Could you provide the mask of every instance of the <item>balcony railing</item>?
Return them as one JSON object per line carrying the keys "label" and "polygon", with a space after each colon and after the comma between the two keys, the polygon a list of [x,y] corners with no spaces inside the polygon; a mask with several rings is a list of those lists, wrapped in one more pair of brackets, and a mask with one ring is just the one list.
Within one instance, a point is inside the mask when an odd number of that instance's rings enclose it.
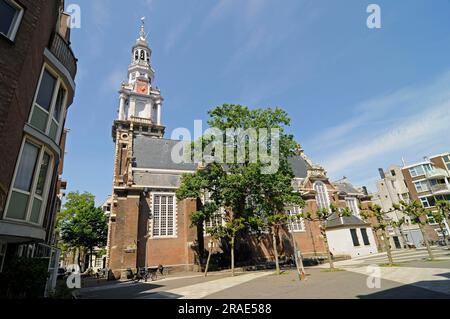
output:
{"label": "balcony railing", "polygon": [[151,119],[138,117],[132,116],[131,117],[131,122],[141,124],[148,125],[152,125],[153,123]]}
{"label": "balcony railing", "polygon": [[431,187],[432,192],[435,193],[446,192],[450,192],[450,185],[444,184],[439,184]]}
{"label": "balcony railing", "polygon": [[50,50],[57,59],[64,65],[71,75],[72,79],[76,79],[75,78],[77,71],[77,60],[70,46],[59,33],[54,33],[50,46]]}
{"label": "balcony railing", "polygon": [[435,168],[429,171],[426,171],[426,174],[425,174],[427,178],[445,177],[450,177],[446,170],[439,168]]}

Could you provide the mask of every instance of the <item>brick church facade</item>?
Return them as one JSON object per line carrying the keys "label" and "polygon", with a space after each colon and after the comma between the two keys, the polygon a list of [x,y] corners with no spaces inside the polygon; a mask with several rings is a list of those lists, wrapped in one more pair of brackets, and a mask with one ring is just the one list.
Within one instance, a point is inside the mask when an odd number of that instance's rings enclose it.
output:
{"label": "brick church facade", "polygon": [[[207,247],[208,238],[201,245],[197,244],[199,230],[191,226],[190,216],[198,209],[196,200],[177,201],[175,193],[180,184],[182,175],[195,172],[198,165],[189,163],[175,163],[172,159],[172,152],[179,141],[164,139],[165,128],[162,122],[163,98],[160,91],[154,85],[155,74],[151,66],[151,51],[142,25],[139,37],[132,49],[132,60],[128,70],[128,81],[121,86],[118,119],[113,123],[112,135],[115,146],[115,158],[111,212],[109,226],[107,257],[107,266],[117,278],[123,277],[127,269],[135,269],[141,267],[155,267],[161,264],[176,270],[198,270],[198,258],[195,246]],[[297,191],[301,192],[306,204],[303,210],[313,212],[320,208],[326,208],[332,203],[340,207],[347,207],[349,198],[355,198],[357,205],[369,202],[371,198],[362,192],[348,194],[337,186],[330,182],[323,168],[312,163],[300,149],[298,155],[290,160],[296,177],[293,182]],[[326,251],[318,223],[299,219],[280,235],[279,242],[281,255],[292,255],[291,239],[294,238],[304,258],[324,258]],[[273,258],[270,238],[259,240],[252,238],[241,242],[238,250],[246,252],[241,260],[247,262]],[[287,208],[289,214],[298,214],[301,210],[295,207]],[[349,227],[344,219],[341,223],[333,223],[338,227]],[[367,224],[358,219],[363,226]]]}

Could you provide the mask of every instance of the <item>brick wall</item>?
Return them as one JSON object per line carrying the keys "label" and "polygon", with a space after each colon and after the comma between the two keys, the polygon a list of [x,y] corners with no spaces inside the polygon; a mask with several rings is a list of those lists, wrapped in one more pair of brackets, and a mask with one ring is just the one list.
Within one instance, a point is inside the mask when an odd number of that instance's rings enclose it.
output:
{"label": "brick wall", "polygon": [[[55,8],[57,0],[16,0],[20,5],[26,9],[14,43],[11,42],[4,37],[0,36],[0,139],[0,152],[2,156],[0,163],[0,192],[4,192],[9,189],[23,136],[24,125],[28,118],[43,63],[43,53],[56,26],[57,14]],[[0,207],[1,215],[3,207]]]}

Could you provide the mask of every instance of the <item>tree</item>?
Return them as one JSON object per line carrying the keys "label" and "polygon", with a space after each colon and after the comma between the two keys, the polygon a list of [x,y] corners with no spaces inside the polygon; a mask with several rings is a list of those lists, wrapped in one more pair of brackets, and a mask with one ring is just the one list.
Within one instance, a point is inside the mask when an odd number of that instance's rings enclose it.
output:
{"label": "tree", "polygon": [[[294,191],[292,184],[293,174],[290,167],[285,164],[281,165],[280,170],[275,174],[259,176],[261,181],[258,187],[260,189],[255,189],[254,204],[255,202],[255,213],[252,217],[250,225],[259,232],[262,229],[269,229],[272,236],[272,244],[274,253],[276,268],[276,273],[280,274],[279,256],[277,238],[279,238],[279,232],[283,229],[289,231],[288,223],[291,223],[291,218],[286,211],[286,207],[293,206],[304,207],[304,202],[299,193]],[[296,238],[291,239],[295,241]],[[299,216],[293,217],[298,218]]]}
{"label": "tree", "polygon": [[[214,136],[205,134],[193,147],[197,151],[211,150],[210,155],[200,170],[194,174],[183,176],[181,187],[177,192],[177,198],[181,200],[189,198],[198,198],[206,192],[210,195],[210,200],[218,207],[223,207],[226,212],[226,225],[223,230],[229,236],[231,248],[231,268],[234,275],[234,254],[236,238],[240,233],[250,228],[250,222],[257,211],[262,212],[267,215],[276,214],[282,211],[280,203],[282,198],[286,198],[288,193],[292,192],[291,183],[293,176],[287,161],[295,150],[296,144],[292,136],[284,133],[284,127],[290,125],[290,120],[286,112],[280,109],[259,109],[251,110],[245,106],[225,104],[208,112],[211,118],[208,122],[209,126],[219,132]],[[268,163],[262,155],[262,148],[266,149],[267,154],[278,155],[276,159],[277,163]],[[275,164],[276,169],[267,174],[268,164]],[[212,142],[216,142],[215,146],[212,151],[210,146]],[[256,145],[257,154],[250,152]],[[196,221],[203,223],[205,221],[201,218]],[[273,134],[269,136],[268,131]]]}
{"label": "tree", "polygon": [[[107,219],[101,208],[96,208],[93,194],[86,193],[82,194],[77,192],[68,193],[68,200],[64,205],[64,209],[58,221],[62,240],[67,246],[76,248],[80,251],[85,250],[89,251],[92,257],[94,247],[102,247],[106,245],[108,228]],[[81,268],[80,257],[78,263]],[[92,267],[92,258],[89,266]]]}
{"label": "tree", "polygon": [[390,237],[388,232],[388,228],[392,226],[392,219],[388,218],[388,213],[383,211],[382,207],[378,205],[370,205],[366,210],[361,211],[361,217],[366,220],[370,218],[375,218],[377,223],[377,224],[372,226],[376,233],[381,231],[381,235],[383,239],[384,246],[387,253],[389,266],[393,266],[394,264],[393,260],[391,247],[390,242]]}
{"label": "tree", "polygon": [[[397,228],[401,236],[402,240],[405,246],[407,243],[407,241],[402,229],[402,227],[406,222],[405,216],[397,221],[392,221],[391,223],[393,227]],[[405,248],[404,246],[403,248]]]}
{"label": "tree", "polygon": [[325,246],[327,253],[328,260],[331,270],[335,269],[334,268],[334,264],[329,245],[327,234],[327,223],[331,220],[331,216],[334,219],[350,216],[352,215],[352,211],[348,208],[340,209],[335,206],[331,204],[329,209],[320,209],[314,213],[308,212],[301,214],[304,218],[312,222],[320,222],[320,228],[321,234],[324,240]]}
{"label": "tree", "polygon": [[424,208],[422,204],[417,201],[415,201],[408,203],[402,201],[398,204],[394,204],[394,208],[401,211],[401,212],[410,217],[412,223],[418,225],[424,239],[425,244],[427,249],[430,260],[434,260],[434,256],[433,256],[428,237],[424,229],[427,220],[429,215],[431,215],[431,212]]}
{"label": "tree", "polygon": [[[199,231],[203,232],[203,226],[205,221],[209,220],[214,217],[217,213],[219,209],[217,205],[213,202],[208,201],[201,205],[199,211],[193,213],[191,217],[191,227],[196,227]],[[205,278],[208,273],[209,265],[212,253],[212,242],[215,240],[219,240],[225,238],[226,234],[222,231],[216,227],[211,227],[213,228],[208,228],[204,231],[210,236],[210,242],[208,246],[208,255],[205,268]],[[203,233],[198,240],[203,240]],[[199,244],[199,248],[203,245]]]}
{"label": "tree", "polygon": [[436,204],[437,211],[431,213],[433,218],[439,226],[443,235],[443,238],[444,242],[449,250],[450,250],[450,245],[449,243],[447,231],[448,219],[450,215],[450,202],[446,201],[438,201]]}

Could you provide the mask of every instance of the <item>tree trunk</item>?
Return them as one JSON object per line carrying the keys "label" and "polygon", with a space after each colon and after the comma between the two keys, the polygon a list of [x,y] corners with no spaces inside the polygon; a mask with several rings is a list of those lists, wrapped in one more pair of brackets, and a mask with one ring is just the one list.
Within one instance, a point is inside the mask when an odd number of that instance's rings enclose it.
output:
{"label": "tree trunk", "polygon": [[328,260],[330,265],[330,269],[334,269],[334,264],[333,260],[329,246],[327,237],[326,232],[326,230],[323,230],[323,236],[325,245],[327,252]]}
{"label": "tree trunk", "polygon": [[281,272],[280,271],[279,259],[278,252],[277,244],[276,233],[275,227],[272,227],[272,237],[274,254],[275,258],[276,268],[276,274],[279,275],[280,275]]}
{"label": "tree trunk", "polygon": [[304,279],[306,274],[305,272],[303,262],[301,255],[300,253],[299,255],[300,250],[297,248],[297,244],[293,232],[291,232],[291,238],[293,242],[294,252],[294,259],[297,270],[298,276],[299,276],[299,280],[303,280],[303,277]]}
{"label": "tree trunk", "polygon": [[393,260],[390,243],[388,232],[385,230],[383,231],[384,243],[388,258],[389,266],[393,266],[394,263]]}
{"label": "tree trunk", "polygon": [[89,268],[93,269],[92,268],[93,264],[92,266],[93,251],[93,248],[90,248],[89,264]]}
{"label": "tree trunk", "polygon": [[427,249],[429,257],[430,260],[434,260],[434,257],[432,253],[431,248],[429,243],[428,238],[425,232],[422,224],[420,222],[419,224],[419,228],[421,232]]}
{"label": "tree trunk", "polygon": [[408,247],[408,246],[407,242],[406,237],[402,229],[400,228],[402,227],[398,227],[403,243],[403,247],[404,249]]}
{"label": "tree trunk", "polygon": [[234,266],[235,268],[234,252],[235,240],[235,236],[232,236],[231,241],[231,266],[232,276],[235,276],[235,271]]}
{"label": "tree trunk", "polygon": [[[209,247],[208,256],[205,268],[205,272],[204,276],[207,277],[209,266],[210,260],[212,253],[212,247]],[[212,241],[211,244],[212,246]]]}
{"label": "tree trunk", "polygon": [[448,250],[450,250],[450,244],[448,240],[448,236],[446,235],[447,229],[447,225],[449,225],[449,223],[447,219],[444,219],[444,223],[443,227],[444,226],[442,230],[444,239],[444,241]]}
{"label": "tree trunk", "polygon": [[78,254],[77,261],[79,268],[80,272],[82,272],[81,261],[81,248],[78,248]]}

